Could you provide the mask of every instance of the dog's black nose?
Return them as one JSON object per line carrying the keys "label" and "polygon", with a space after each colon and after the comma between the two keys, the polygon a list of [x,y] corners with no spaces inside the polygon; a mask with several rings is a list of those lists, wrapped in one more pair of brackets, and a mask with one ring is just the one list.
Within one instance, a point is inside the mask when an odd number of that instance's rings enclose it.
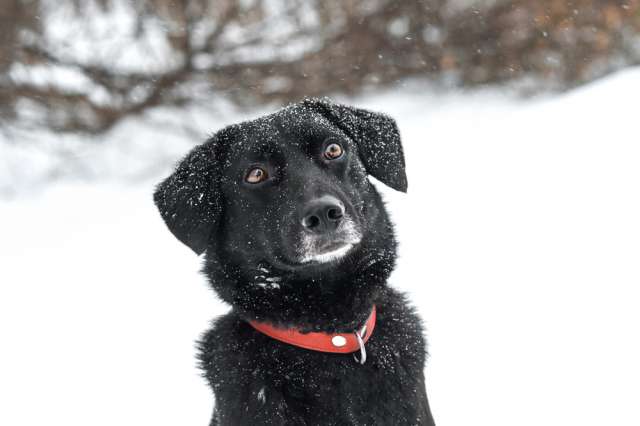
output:
{"label": "dog's black nose", "polygon": [[332,196],[326,195],[309,202],[305,207],[303,215],[302,224],[308,231],[319,233],[325,233],[336,229],[340,223],[344,215],[345,209],[343,204],[336,198]]}

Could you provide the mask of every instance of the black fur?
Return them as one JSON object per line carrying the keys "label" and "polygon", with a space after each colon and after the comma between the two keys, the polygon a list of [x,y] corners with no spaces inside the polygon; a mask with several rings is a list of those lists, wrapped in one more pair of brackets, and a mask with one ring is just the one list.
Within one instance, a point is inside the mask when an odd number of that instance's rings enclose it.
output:
{"label": "black fur", "polygon": [[[367,178],[368,173],[396,190],[407,191],[405,167],[398,129],[391,117],[318,99],[295,104],[271,115],[225,128],[187,155],[171,176],[159,185],[153,198],[172,233],[199,254],[205,252],[204,272],[218,295],[233,307],[230,313],[216,320],[200,343],[201,365],[216,397],[213,425],[434,425],[426,395],[423,371],[426,353],[420,320],[402,295],[385,284],[395,264],[396,248],[394,233],[379,195]],[[344,257],[327,262],[305,261],[300,253],[311,250],[300,241],[304,231],[300,219],[306,204],[328,194],[345,206],[345,216],[362,237]],[[377,308],[377,324],[366,346],[368,361],[362,366],[349,355],[311,351],[276,341],[254,330],[246,321],[257,320],[308,331],[351,332],[363,324],[374,304]],[[268,174],[269,179],[256,185],[243,180],[247,170],[259,164]],[[339,143],[345,151],[339,159],[329,161],[321,154],[329,143]],[[337,229],[330,238],[345,238]]]}

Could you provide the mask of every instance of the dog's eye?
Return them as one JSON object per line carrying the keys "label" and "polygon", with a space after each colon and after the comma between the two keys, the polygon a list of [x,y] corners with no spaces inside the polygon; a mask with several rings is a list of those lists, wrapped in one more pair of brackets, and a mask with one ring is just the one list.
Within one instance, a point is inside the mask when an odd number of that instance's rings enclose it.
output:
{"label": "dog's eye", "polygon": [[325,149],[324,154],[325,158],[329,159],[330,160],[334,160],[341,157],[343,154],[343,149],[339,144],[335,143],[330,143]]}
{"label": "dog's eye", "polygon": [[268,176],[267,171],[259,167],[255,167],[251,169],[250,169],[245,178],[246,182],[254,184],[262,182],[267,179]]}

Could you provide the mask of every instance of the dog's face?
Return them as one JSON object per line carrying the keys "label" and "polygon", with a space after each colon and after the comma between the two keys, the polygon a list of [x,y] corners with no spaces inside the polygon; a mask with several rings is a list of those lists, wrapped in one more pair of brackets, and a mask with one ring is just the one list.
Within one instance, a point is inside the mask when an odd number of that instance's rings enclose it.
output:
{"label": "dog's face", "polygon": [[228,151],[220,185],[224,206],[218,250],[238,260],[245,259],[254,263],[262,261],[280,268],[291,270],[328,266],[340,260],[358,246],[367,230],[367,207],[366,199],[368,186],[365,169],[358,157],[356,145],[341,131],[317,114],[294,114],[288,111],[283,113],[245,124],[235,137],[235,144]]}
{"label": "dog's face", "polygon": [[275,269],[300,276],[330,273],[348,260],[359,260],[372,255],[371,251],[384,244],[391,231],[379,196],[367,178],[368,174],[397,190],[406,191],[404,160],[398,132],[394,121],[386,116],[321,100],[308,100],[265,117],[223,129],[204,144],[197,147],[180,163],[174,173],[157,187],[155,200],[170,230],[197,253],[206,252],[244,272],[248,280],[265,285],[279,285],[277,277],[268,277],[259,273]]}

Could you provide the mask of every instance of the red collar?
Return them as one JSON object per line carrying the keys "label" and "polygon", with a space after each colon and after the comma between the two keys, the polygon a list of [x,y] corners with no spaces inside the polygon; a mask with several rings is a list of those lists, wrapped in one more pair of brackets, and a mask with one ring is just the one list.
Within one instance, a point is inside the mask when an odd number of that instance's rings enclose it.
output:
{"label": "red collar", "polygon": [[[361,348],[355,331],[351,333],[330,333],[316,332],[302,333],[295,329],[285,329],[277,328],[269,324],[255,321],[248,321],[251,326],[262,333],[275,339],[289,344],[307,349],[323,352],[340,353],[351,353],[357,351]],[[362,342],[366,343],[372,334],[375,327],[376,319],[376,309],[374,304],[370,315],[362,328],[359,332]]]}

